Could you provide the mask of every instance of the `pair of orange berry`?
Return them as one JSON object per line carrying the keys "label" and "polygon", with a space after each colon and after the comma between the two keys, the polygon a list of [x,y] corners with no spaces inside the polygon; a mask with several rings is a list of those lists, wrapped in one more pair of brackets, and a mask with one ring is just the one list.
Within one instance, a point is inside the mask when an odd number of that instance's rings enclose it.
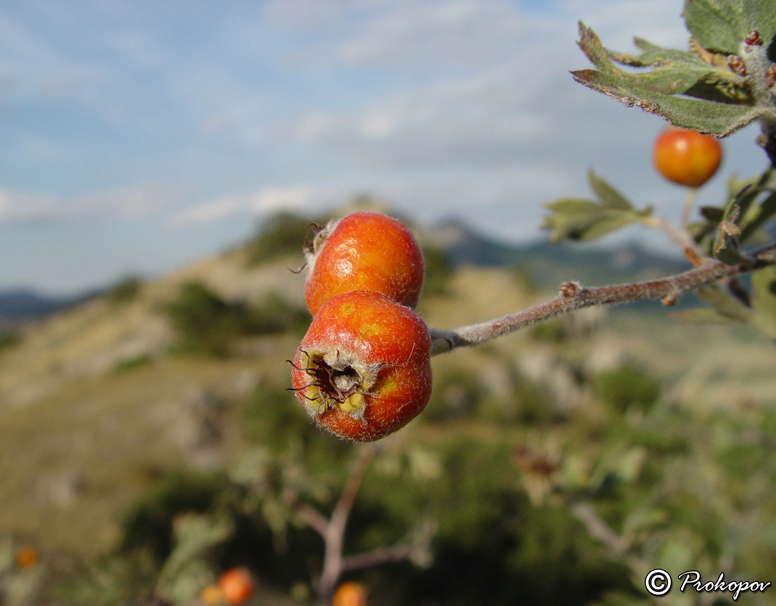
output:
{"label": "pair of orange berry", "polygon": [[254,593],[256,588],[256,579],[244,566],[227,570],[220,575],[217,583],[206,586],[199,594],[200,601],[210,606],[240,606],[246,603]]}
{"label": "pair of orange berry", "polygon": [[318,232],[306,253],[308,269],[304,294],[313,320],[292,361],[292,384],[298,400],[319,426],[342,438],[362,442],[378,440],[403,427],[424,409],[430,397],[432,381],[430,362],[431,340],[427,326],[413,310],[418,302],[423,282],[424,265],[421,249],[409,229],[397,220],[377,213],[357,212],[330,223]]}

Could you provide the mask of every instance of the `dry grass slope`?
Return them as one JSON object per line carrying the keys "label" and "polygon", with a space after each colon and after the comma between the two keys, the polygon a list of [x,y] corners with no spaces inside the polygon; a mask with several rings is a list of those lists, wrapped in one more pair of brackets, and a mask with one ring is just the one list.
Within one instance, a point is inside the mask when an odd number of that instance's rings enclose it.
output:
{"label": "dry grass slope", "polygon": [[[236,249],[143,284],[136,298],[118,305],[105,298],[96,299],[25,330],[21,343],[0,353],[0,535],[14,533],[43,539],[49,549],[67,549],[89,557],[114,545],[122,514],[160,472],[185,468],[216,468],[230,463],[245,446],[236,427],[235,405],[261,382],[284,385],[288,371],[285,361],[295,349],[295,340],[287,336],[262,337],[244,342],[243,355],[215,359],[169,354],[173,334],[161,310],[186,280],[200,280],[226,299],[258,300],[273,291],[294,302],[302,301],[302,277],[287,272],[298,260],[289,258],[248,268],[243,250]],[[776,346],[727,326],[679,326],[667,317],[649,317],[597,311],[574,320],[586,343],[579,351],[580,362],[597,371],[634,359],[666,379],[673,398],[703,406],[736,406],[751,400],[776,405]],[[499,400],[508,399],[515,372],[528,376],[555,392],[555,402],[585,403],[559,361],[559,345],[532,338],[528,330],[477,350],[457,352],[434,359],[435,377],[465,369]],[[529,305],[537,298],[504,270],[463,268],[456,273],[448,296],[423,300],[419,311],[431,326],[446,328],[485,320]],[[433,437],[434,428],[426,428],[426,437]]]}

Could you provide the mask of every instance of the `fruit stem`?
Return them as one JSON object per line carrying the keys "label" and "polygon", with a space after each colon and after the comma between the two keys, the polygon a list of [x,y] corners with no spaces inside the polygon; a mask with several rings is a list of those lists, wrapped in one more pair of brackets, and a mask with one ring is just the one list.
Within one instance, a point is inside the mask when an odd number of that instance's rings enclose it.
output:
{"label": "fruit stem", "polygon": [[589,307],[662,299],[668,304],[673,304],[684,294],[724,278],[728,278],[776,264],[776,243],[750,253],[745,261],[730,266],[720,261],[708,259],[699,266],[682,273],[655,280],[588,288],[573,282],[567,282],[561,285],[560,292],[556,297],[534,306],[500,318],[451,330],[431,330],[432,344],[431,355],[447,352],[459,347],[475,346],[559,315]]}
{"label": "fruit stem", "polygon": [[693,206],[697,197],[698,189],[697,187],[691,187],[688,191],[684,201],[680,225],[682,230],[686,233],[688,227]]}
{"label": "fruit stem", "polygon": [[[660,216],[651,216],[645,217],[639,222],[645,226],[660,229],[676,244],[681,248],[684,254],[693,265],[697,267],[699,257],[697,247],[695,241],[685,228],[686,224],[683,214],[682,223],[682,228],[677,228],[664,217]],[[691,207],[694,202],[693,188],[685,201],[685,214],[687,211],[687,205]]]}

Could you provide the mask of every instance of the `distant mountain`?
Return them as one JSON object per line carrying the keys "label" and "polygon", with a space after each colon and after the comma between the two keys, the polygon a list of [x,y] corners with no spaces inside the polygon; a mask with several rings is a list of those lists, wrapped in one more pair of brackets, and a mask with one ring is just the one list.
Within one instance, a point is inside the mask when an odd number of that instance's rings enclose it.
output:
{"label": "distant mountain", "polygon": [[61,297],[42,295],[32,290],[26,289],[15,289],[11,290],[0,291],[0,333],[11,331],[25,324],[39,320],[56,313],[66,308],[93,297],[97,293],[91,292],[74,297]]}
{"label": "distant mountain", "polygon": [[[465,265],[513,268],[521,272],[539,288],[555,288],[564,281],[575,280],[590,286],[653,278],[680,272],[689,268],[685,259],[656,254],[636,244],[609,250],[604,250],[589,244],[564,244],[555,246],[543,241],[521,244],[506,243],[477,232],[461,221],[447,220],[426,231],[422,236],[422,240],[443,249],[454,266]],[[100,294],[94,290],[76,297],[60,297],[43,295],[28,289],[0,290],[0,334],[8,332],[28,323],[40,320],[59,311]]]}
{"label": "distant mountain", "polygon": [[456,265],[513,267],[527,274],[537,286],[554,288],[564,281],[575,280],[587,285],[597,285],[653,278],[676,273],[690,269],[687,261],[682,258],[656,254],[637,244],[611,249],[603,249],[590,244],[568,244],[552,245],[547,241],[539,241],[526,244],[514,244],[502,242],[476,232],[460,221],[449,220],[431,229],[427,236],[430,242],[445,250],[451,262]]}

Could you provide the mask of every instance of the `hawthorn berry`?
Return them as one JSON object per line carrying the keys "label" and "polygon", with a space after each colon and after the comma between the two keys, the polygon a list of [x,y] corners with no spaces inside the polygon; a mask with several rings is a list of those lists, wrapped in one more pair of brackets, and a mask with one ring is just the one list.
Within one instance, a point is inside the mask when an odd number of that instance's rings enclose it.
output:
{"label": "hawthorn berry", "polygon": [[299,401],[319,426],[342,438],[362,442],[378,440],[403,427],[424,409],[431,395],[432,379],[430,360],[431,339],[426,325],[416,313],[383,294],[371,291],[353,291],[335,296],[324,304],[315,316],[292,361],[292,387]]}
{"label": "hawthorn berry", "polygon": [[361,583],[353,581],[348,581],[339,585],[334,594],[332,600],[332,606],[367,606],[368,593],[366,587]]}
{"label": "hawthorn berry", "polygon": [[14,557],[14,562],[17,568],[24,570],[34,568],[38,563],[40,558],[40,554],[34,546],[30,545],[22,545],[15,550]]}
{"label": "hawthorn berry", "polygon": [[219,577],[218,586],[225,602],[231,606],[238,606],[244,603],[251,597],[255,590],[256,584],[254,577],[246,568],[238,567],[226,571]]}
{"label": "hawthorn berry", "polygon": [[308,270],[305,286],[305,296],[309,311],[314,316],[323,304],[334,296],[346,292],[357,290],[366,290],[379,292],[402,304],[414,308],[418,302],[423,282],[424,266],[422,251],[410,230],[396,219],[374,212],[356,212],[340,219],[332,220],[316,234],[311,246],[305,252]]}
{"label": "hawthorn berry", "polygon": [[722,148],[718,140],[714,136],[702,134],[695,130],[670,127],[660,133],[654,142],[653,153],[654,165],[658,172],[671,181],[678,184],[690,187],[699,187],[708,181],[716,172],[722,160]]}

